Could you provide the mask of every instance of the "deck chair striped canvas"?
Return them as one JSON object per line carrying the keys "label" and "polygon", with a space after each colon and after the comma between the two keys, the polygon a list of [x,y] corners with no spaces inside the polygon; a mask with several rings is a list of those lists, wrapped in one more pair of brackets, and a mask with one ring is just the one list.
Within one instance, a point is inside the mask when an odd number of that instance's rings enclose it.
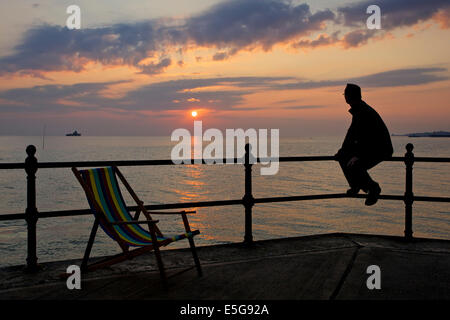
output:
{"label": "deck chair striped canvas", "polygon": [[[196,211],[163,212],[147,211],[144,206],[117,167],[108,167],[84,170],[71,169],[85,191],[91,210],[95,217],[94,223],[81,266],[82,272],[90,271],[114,264],[134,257],[149,251],[153,251],[155,255],[163,283],[166,284],[166,275],[159,248],[183,239],[188,239],[197,271],[200,277],[202,272],[199,260],[196,251],[193,236],[200,234],[198,230],[191,231],[187,216]],[[98,227],[98,225],[121,247],[122,253],[88,265],[88,260]],[[180,214],[186,231],[184,234],[171,237],[164,236],[157,226],[158,220],[153,220],[150,214]],[[117,177],[118,177],[137,204],[137,210],[133,218],[132,217],[121,194]],[[138,220],[140,213],[144,213],[146,220],[141,221]],[[144,229],[141,225],[147,225],[148,231]],[[131,251],[129,247],[137,247]]]}

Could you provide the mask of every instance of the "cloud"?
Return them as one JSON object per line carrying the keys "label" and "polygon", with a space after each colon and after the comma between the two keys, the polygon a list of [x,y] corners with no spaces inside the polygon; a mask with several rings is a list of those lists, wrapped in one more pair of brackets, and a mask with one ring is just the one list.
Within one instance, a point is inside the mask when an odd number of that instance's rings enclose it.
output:
{"label": "cloud", "polygon": [[[338,19],[343,26],[358,28],[347,33],[342,40],[344,47],[347,48],[355,47],[366,44],[370,38],[371,38],[398,28],[409,27],[428,20],[433,19],[440,24],[442,28],[449,28],[448,18],[450,17],[450,4],[448,0],[398,0],[394,1],[390,0],[380,0],[375,3],[371,0],[366,0],[338,8]],[[378,32],[366,28],[367,15],[366,10],[369,6],[374,4],[378,5],[381,10],[381,22],[382,30]]]}
{"label": "cloud", "polygon": [[[129,110],[150,110],[154,111],[181,110],[190,108],[194,105],[203,108],[215,110],[228,110],[244,101],[245,96],[272,85],[282,80],[291,79],[284,77],[219,77],[217,78],[191,79],[184,79],[159,82],[146,85],[130,91],[120,99],[120,107]],[[215,89],[213,88],[223,86],[232,87],[227,90]],[[196,90],[196,89],[211,88],[208,90]]]}
{"label": "cloud", "polygon": [[314,81],[302,80],[279,84],[274,84],[274,89],[283,90],[313,89],[340,86],[344,86],[348,83],[355,83],[364,88],[395,87],[414,85],[421,85],[435,82],[444,81],[449,79],[447,68],[407,68],[405,69],[399,69],[376,73],[364,76],[331,80]]}
{"label": "cloud", "polygon": [[[345,49],[355,48],[367,44],[369,40],[384,39],[394,30],[399,28],[410,27],[429,20],[434,20],[444,29],[450,28],[450,3],[446,0],[432,0],[428,1],[418,0],[381,0],[375,3],[371,0],[365,0],[337,8],[334,23],[334,27],[340,29],[331,35],[325,34],[321,34],[315,40],[307,39],[303,39],[291,45],[295,48],[310,49],[332,45],[339,45]],[[365,11],[372,4],[377,4],[381,10],[381,30],[369,30],[366,26],[366,21],[369,16]],[[338,34],[343,34],[342,38],[338,38]],[[414,34],[409,34],[410,37]]]}
{"label": "cloud", "polygon": [[349,79],[349,82],[354,82],[359,83],[363,86],[368,87],[393,87],[413,85],[421,85],[435,82],[444,81],[449,79],[448,70],[444,68],[411,68],[407,69],[400,69],[382,72],[370,75]]}
{"label": "cloud", "polygon": [[213,59],[215,61],[219,61],[224,60],[228,58],[228,53],[226,52],[216,52],[218,53],[214,54]]}
{"label": "cloud", "polygon": [[390,0],[379,0],[375,3],[371,0],[366,0],[337,9],[343,20],[344,25],[349,26],[360,26],[365,25],[367,18],[366,10],[370,5],[375,4],[379,6],[381,10],[382,24],[383,29],[391,30],[395,28],[415,25],[420,22],[426,21],[432,18],[439,12],[448,10],[450,7],[448,0],[429,0],[425,1],[421,0],[398,0],[394,1]]}
{"label": "cloud", "polygon": [[450,6],[445,9],[442,9],[436,13],[433,17],[440,25],[442,29],[449,29],[450,27]]}
{"label": "cloud", "polygon": [[[333,20],[335,16],[329,9],[312,13],[307,4],[294,5],[290,2],[279,0],[231,0],[219,4],[193,17],[156,19],[135,23],[122,23],[104,27],[90,28],[82,28],[78,30],[70,30],[66,27],[51,25],[42,25],[29,29],[24,35],[21,43],[16,46],[12,55],[0,58],[0,75],[15,73],[44,77],[44,72],[68,70],[78,72],[83,70],[88,62],[96,62],[105,65],[126,65],[136,68],[138,72],[151,75],[160,73],[173,64],[169,53],[179,52],[181,48],[194,47],[207,47],[219,50],[213,57],[214,61],[224,60],[242,50],[251,50],[258,48],[269,51],[274,45],[325,28],[324,22]],[[144,62],[159,56],[163,58],[149,63]]]}
{"label": "cloud", "polygon": [[227,51],[220,51],[218,52],[213,55],[213,61],[220,61],[225,60],[229,58],[238,53],[238,49],[234,48]]}
{"label": "cloud", "polygon": [[[177,61],[179,66],[183,66],[183,59],[173,59],[172,55],[200,47],[212,48],[217,51],[212,56],[212,61],[222,61],[228,59],[242,51],[249,51],[257,49],[270,50],[277,44],[290,43],[294,48],[311,49],[333,45],[339,45],[346,49],[357,47],[368,43],[370,39],[381,38],[396,28],[411,26],[432,19],[444,28],[449,28],[450,6],[447,0],[381,0],[377,2],[382,12],[382,30],[368,30],[365,25],[367,17],[366,9],[373,1],[365,0],[332,9],[326,9],[312,12],[308,4],[284,0],[228,0],[217,4],[194,16],[179,18],[168,17],[132,23],[120,23],[108,26],[70,30],[63,26],[47,25],[35,26],[27,31],[11,55],[0,58],[0,75],[15,73],[45,78],[45,73],[53,71],[83,71],[88,62],[100,63],[106,66],[123,65],[135,68],[137,73],[153,75],[163,72]],[[314,35],[318,32],[322,33],[312,39],[307,38]],[[196,57],[197,63],[202,58]]]}
{"label": "cloud", "polygon": [[[306,90],[340,86],[343,88],[347,82],[357,83],[363,88],[396,87],[414,85],[420,85],[448,80],[448,70],[444,68],[412,68],[393,70],[357,77],[333,80],[314,81],[290,77],[226,77],[195,79],[184,79],[158,82],[142,86],[128,92],[120,98],[113,98],[105,97],[102,93],[113,86],[127,81],[122,81],[98,83],[83,83],[71,85],[48,85],[0,91],[0,112],[36,112],[47,111],[66,112],[83,110],[96,111],[151,111],[158,113],[166,111],[191,109],[193,105],[203,108],[214,110],[245,110],[241,105],[247,95],[265,91]],[[293,105],[281,107],[285,109],[315,109],[323,107],[316,105]],[[295,102],[295,100],[282,100],[277,105]],[[228,86],[229,90],[214,89],[222,86]],[[205,88],[209,90],[195,90]]]}
{"label": "cloud", "polygon": [[[86,63],[90,61],[98,62],[107,65],[131,65],[137,67],[139,62],[160,50],[161,43],[157,41],[158,33],[152,22],[131,24],[118,24],[110,27],[70,30],[66,27],[47,25],[32,28],[25,33],[22,43],[16,46],[14,54],[0,59],[0,74],[11,72],[20,72],[24,73],[69,70],[77,72],[83,70]],[[167,65],[167,61],[161,61],[160,64],[140,67],[143,72],[154,71]]]}
{"label": "cloud", "polygon": [[317,38],[313,40],[307,39],[303,39],[297,42],[292,45],[294,48],[311,48],[313,49],[319,47],[325,46],[332,45],[338,42],[339,40],[338,36],[340,32],[338,31],[336,32],[335,32],[330,36],[326,34],[320,34]]}
{"label": "cloud", "polygon": [[256,47],[261,47],[265,50],[271,49],[274,45],[314,31],[323,30],[325,22],[334,20],[335,14],[329,9],[311,13],[308,4],[293,5],[292,2],[271,0],[232,0],[220,3],[203,13],[189,19],[186,24],[186,34],[198,45],[239,50]]}
{"label": "cloud", "polygon": [[[121,81],[97,83],[82,83],[70,85],[45,85],[0,91],[0,112],[34,112],[49,111],[64,112],[85,110],[101,110],[152,111],[156,112],[192,108],[193,104],[197,104],[203,108],[207,108],[217,110],[221,109],[226,110],[244,101],[244,96],[253,92],[259,87],[263,87],[286,78],[278,77],[225,77],[221,78],[191,79],[174,80],[154,83],[128,91],[125,95],[119,98],[109,98],[102,93],[111,87],[129,81]],[[193,89],[213,87],[222,85],[233,86],[235,90],[212,90],[193,92]]]}
{"label": "cloud", "polygon": [[141,73],[150,75],[153,74],[157,74],[162,72],[165,68],[169,67],[172,63],[171,59],[169,58],[163,58],[157,63],[152,63],[145,65],[144,65],[140,68],[142,69]]}
{"label": "cloud", "polygon": [[91,109],[98,109],[103,107],[107,107],[111,103],[111,99],[106,98],[100,93],[114,85],[130,82],[125,81],[118,81],[98,83],[81,83],[70,85],[46,85],[36,86],[29,88],[22,88],[12,89],[0,92],[0,110],[8,112],[39,112],[52,111],[65,112],[77,110],[81,108]]}
{"label": "cloud", "polygon": [[313,109],[319,109],[324,108],[327,106],[315,105],[300,105],[296,106],[286,106],[281,108],[285,109],[296,110]]}
{"label": "cloud", "polygon": [[377,35],[379,36],[381,34],[375,30],[363,29],[361,30],[357,30],[349,32],[345,34],[341,41],[345,49],[346,48],[357,47],[359,46],[367,43],[369,39]]}

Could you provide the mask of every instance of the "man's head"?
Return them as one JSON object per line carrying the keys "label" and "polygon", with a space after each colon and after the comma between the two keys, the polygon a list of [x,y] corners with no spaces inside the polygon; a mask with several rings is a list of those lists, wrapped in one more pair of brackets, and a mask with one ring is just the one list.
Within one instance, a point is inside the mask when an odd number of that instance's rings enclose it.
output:
{"label": "man's head", "polygon": [[344,93],[346,102],[350,105],[356,104],[361,101],[362,98],[361,93],[361,89],[358,85],[354,84],[347,84],[346,88]]}

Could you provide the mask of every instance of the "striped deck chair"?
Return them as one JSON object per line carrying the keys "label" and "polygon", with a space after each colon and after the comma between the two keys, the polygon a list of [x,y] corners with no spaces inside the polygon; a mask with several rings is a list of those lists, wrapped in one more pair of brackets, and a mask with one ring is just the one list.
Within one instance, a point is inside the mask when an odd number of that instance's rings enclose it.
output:
{"label": "striped deck chair", "polygon": [[[90,271],[114,264],[134,257],[149,251],[154,252],[163,283],[167,284],[167,279],[159,248],[179,240],[188,239],[197,271],[199,276],[203,275],[195,247],[193,237],[201,232],[197,230],[191,231],[187,217],[187,215],[196,211],[164,212],[147,211],[144,206],[117,167],[107,167],[84,170],[79,170],[72,168],[73,173],[85,191],[91,210],[95,217],[94,223],[80,269],[85,272]],[[99,224],[106,234],[116,241],[122,250],[122,253],[88,265],[88,260]],[[157,226],[158,220],[153,220],[150,214],[181,214],[186,233],[172,237],[165,237]],[[120,190],[117,178],[118,177],[137,204],[137,209],[133,218],[125,203]],[[144,213],[146,220],[141,221],[138,220],[140,213]],[[148,231],[144,229],[141,225],[147,225]],[[130,247],[138,247],[131,250]]]}

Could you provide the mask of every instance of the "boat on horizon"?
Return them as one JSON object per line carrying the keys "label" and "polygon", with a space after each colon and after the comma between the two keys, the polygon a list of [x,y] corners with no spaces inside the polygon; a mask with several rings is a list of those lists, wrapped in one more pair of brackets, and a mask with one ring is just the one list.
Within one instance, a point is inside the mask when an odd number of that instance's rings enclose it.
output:
{"label": "boat on horizon", "polygon": [[71,133],[67,133],[66,136],[81,136],[81,133],[77,132],[77,130],[76,130]]}

